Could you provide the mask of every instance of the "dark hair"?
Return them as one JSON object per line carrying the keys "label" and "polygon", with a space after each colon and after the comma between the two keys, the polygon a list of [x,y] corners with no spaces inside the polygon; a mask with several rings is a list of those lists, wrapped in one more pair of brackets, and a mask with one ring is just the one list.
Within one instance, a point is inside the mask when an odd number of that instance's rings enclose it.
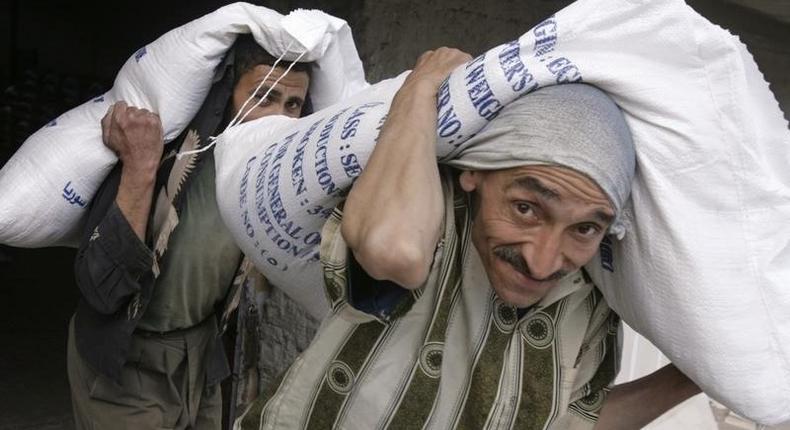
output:
{"label": "dark hair", "polygon": [[[255,67],[259,65],[264,65],[273,66],[277,59],[265,50],[256,42],[251,34],[240,34],[237,39],[234,45],[235,52],[234,67],[234,79],[237,83],[242,75]],[[298,62],[294,64],[291,70],[299,72],[305,72],[309,73],[310,68],[309,63]],[[277,66],[286,69],[293,63],[285,61],[281,61]]]}

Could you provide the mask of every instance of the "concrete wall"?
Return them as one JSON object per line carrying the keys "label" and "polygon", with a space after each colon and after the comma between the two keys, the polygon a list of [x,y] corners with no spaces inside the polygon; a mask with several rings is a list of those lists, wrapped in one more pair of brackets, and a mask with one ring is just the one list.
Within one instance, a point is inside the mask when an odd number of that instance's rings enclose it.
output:
{"label": "concrete wall", "polygon": [[437,0],[429,2],[417,0],[390,0],[388,1],[366,2],[362,13],[361,22],[356,23],[360,53],[366,65],[369,80],[376,81],[412,67],[416,59],[423,51],[441,46],[453,46],[475,55],[483,52],[487,49],[520,36],[534,25],[572,1],[527,1],[509,0],[494,2],[460,2],[448,0]]}
{"label": "concrete wall", "polygon": [[5,61],[5,59],[10,59],[10,55],[14,45],[14,37],[15,31],[12,18],[15,14],[15,4],[10,2],[0,3],[0,83],[8,82],[11,75],[11,66],[10,61]]}
{"label": "concrete wall", "polygon": [[[167,13],[161,13],[160,2],[154,0],[120,1],[98,6],[89,2],[70,2],[63,0],[14,0],[0,3],[0,79],[0,84],[7,84],[15,63],[17,69],[32,66],[70,74],[89,76],[110,82],[130,53],[172,28],[204,14],[232,0],[174,0],[167,3]],[[454,46],[475,54],[521,35],[538,22],[572,2],[568,0],[504,0],[493,2],[463,2],[455,0],[422,1],[418,0],[251,0],[256,3],[284,12],[296,8],[319,8],[350,22],[370,81],[375,82],[410,68],[421,52],[444,45]],[[689,4],[711,20],[740,35],[749,47],[786,112],[790,111],[790,49],[790,26],[785,15],[770,14],[771,8],[762,13],[743,2],[724,2],[720,0],[688,0]]]}

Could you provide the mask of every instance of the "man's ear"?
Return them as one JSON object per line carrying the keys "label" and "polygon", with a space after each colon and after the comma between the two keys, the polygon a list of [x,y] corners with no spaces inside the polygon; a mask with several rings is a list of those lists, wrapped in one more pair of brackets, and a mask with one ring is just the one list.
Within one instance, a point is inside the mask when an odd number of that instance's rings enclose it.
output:
{"label": "man's ear", "polygon": [[459,177],[459,182],[462,189],[467,192],[471,192],[477,189],[482,175],[480,172],[474,171],[463,171]]}

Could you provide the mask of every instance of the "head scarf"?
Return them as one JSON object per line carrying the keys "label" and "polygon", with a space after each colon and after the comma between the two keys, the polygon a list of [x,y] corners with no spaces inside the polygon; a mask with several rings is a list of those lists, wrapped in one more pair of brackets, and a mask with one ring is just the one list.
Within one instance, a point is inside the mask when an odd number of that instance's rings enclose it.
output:
{"label": "head scarf", "polygon": [[497,170],[530,165],[555,165],[569,168],[588,176],[605,192],[616,212],[616,219],[609,231],[621,238],[624,233],[621,218],[623,208],[629,196],[635,169],[635,151],[630,131],[620,110],[611,98],[602,91],[592,86],[584,84],[563,84],[545,87],[511,102],[480,132],[469,140],[458,158],[447,163],[466,170]]}

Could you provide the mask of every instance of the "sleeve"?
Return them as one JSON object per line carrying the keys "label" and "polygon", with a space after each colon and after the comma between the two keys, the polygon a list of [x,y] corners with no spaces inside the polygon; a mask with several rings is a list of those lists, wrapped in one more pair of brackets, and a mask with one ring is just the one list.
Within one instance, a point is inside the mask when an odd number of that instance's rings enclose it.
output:
{"label": "sleeve", "polygon": [[361,322],[376,319],[388,320],[407,311],[414,299],[414,291],[403,288],[392,282],[376,280],[370,277],[356,261],[341,234],[342,209],[344,204],[340,203],[333,211],[323,227],[320,256],[324,279],[325,291],[333,312],[344,312],[348,318]]}
{"label": "sleeve", "polygon": [[348,253],[347,276],[347,295],[346,299],[351,306],[360,311],[386,320],[397,316],[408,310],[413,302],[409,298],[411,291],[393,282],[385,280],[377,280],[369,276],[362,266],[355,259],[350,249]]}
{"label": "sleeve", "polygon": [[75,261],[75,274],[76,282],[86,302],[99,313],[108,315],[116,312],[141,290],[140,279],[151,270],[153,262],[153,254],[145,244],[139,239],[115,202],[120,176],[120,163],[110,174],[94,198]]}
{"label": "sleeve", "polygon": [[[421,296],[424,286],[412,290],[404,288],[391,281],[377,280],[369,276],[354,258],[352,252],[347,246],[340,231],[342,215],[342,204],[335,208],[322,229],[321,258],[326,294],[333,312],[344,311],[346,319],[361,322],[373,320],[389,321],[397,318],[409,311],[416,300]],[[435,251],[432,267],[435,267],[442,257],[442,240]]]}
{"label": "sleeve", "polygon": [[[322,228],[321,237],[320,259],[324,277],[325,292],[333,312],[346,310],[347,318],[359,322],[365,322],[373,319],[388,321],[398,318],[408,312],[431,280],[430,275],[425,285],[415,289],[407,289],[391,281],[376,280],[366,273],[360,264],[356,261],[342,236],[341,227],[343,212],[343,201],[332,212]],[[456,218],[465,218],[469,214],[463,193],[459,194],[454,188],[457,183],[456,175],[452,169],[442,169],[442,182],[445,210],[443,222],[441,228],[443,233],[434,252],[430,273],[438,272],[442,266],[442,261],[449,258],[452,262],[459,252],[459,240],[455,239],[460,233],[456,228]]]}

